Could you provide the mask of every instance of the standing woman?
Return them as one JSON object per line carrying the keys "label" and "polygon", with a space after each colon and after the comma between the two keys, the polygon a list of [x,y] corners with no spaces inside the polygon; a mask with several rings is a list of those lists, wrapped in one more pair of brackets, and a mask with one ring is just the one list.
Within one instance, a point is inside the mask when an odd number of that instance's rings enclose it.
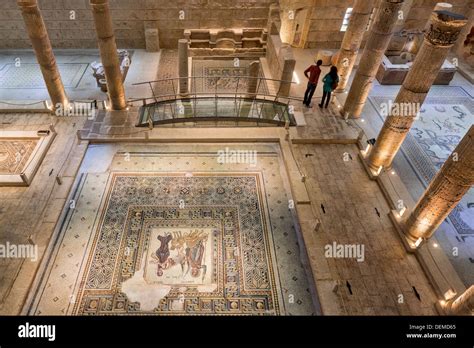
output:
{"label": "standing woman", "polygon": [[328,107],[331,97],[332,91],[336,89],[338,85],[339,82],[338,71],[336,66],[332,66],[329,73],[324,76],[323,81],[324,82],[323,89],[323,96],[320,104],[319,105],[320,108],[322,108],[325,102],[325,108],[329,108]]}

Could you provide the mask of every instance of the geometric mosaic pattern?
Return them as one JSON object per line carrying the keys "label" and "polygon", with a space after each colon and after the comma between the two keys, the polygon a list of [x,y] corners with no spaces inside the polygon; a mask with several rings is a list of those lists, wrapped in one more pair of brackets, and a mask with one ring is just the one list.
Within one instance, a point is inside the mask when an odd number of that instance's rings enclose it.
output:
{"label": "geometric mosaic pattern", "polygon": [[[147,313],[152,312],[163,314],[243,314],[247,313],[280,314],[267,232],[262,214],[257,177],[255,175],[223,176],[202,176],[184,177],[120,174],[114,173],[106,204],[105,212],[94,240],[95,248],[88,261],[84,278],[84,285],[79,294],[75,314]],[[167,287],[168,294],[159,300],[155,308],[142,309],[139,302],[133,302],[127,296],[128,282],[138,271],[144,286]],[[151,250],[153,232],[162,229],[161,244]],[[152,277],[145,279],[146,272],[139,272],[144,267],[152,267],[156,284],[149,284]],[[181,240],[178,232],[188,236],[194,232],[194,241],[187,243]],[[163,280],[168,272],[173,280]],[[203,282],[207,276],[208,282]]]}
{"label": "geometric mosaic pattern", "polygon": [[20,174],[23,170],[38,142],[38,140],[28,140],[12,138],[7,140],[0,140],[0,174]]}
{"label": "geometric mosaic pattern", "polygon": [[[281,165],[279,157],[269,145],[263,145],[240,148],[259,150],[258,160],[255,164],[217,163],[215,154],[223,145],[174,146],[126,145],[121,152],[114,155],[111,166],[102,173],[83,173],[75,190],[73,207],[66,205],[67,214],[51,253],[46,256],[46,267],[34,296],[25,308],[29,314],[38,315],[313,315],[315,310],[305,267],[305,256],[301,255],[296,222],[288,205],[289,195],[280,172]],[[106,152],[100,155],[92,151],[86,157],[84,167],[88,168],[89,161],[105,160]]]}
{"label": "geometric mosaic pattern", "polygon": [[[39,64],[27,63],[21,63],[21,65],[17,67],[14,63],[7,63],[0,70],[0,88],[11,88],[34,89],[39,89],[46,88]],[[74,88],[78,86],[83,75],[87,69],[88,64],[84,63],[57,63],[58,67],[64,87],[69,88]]]}

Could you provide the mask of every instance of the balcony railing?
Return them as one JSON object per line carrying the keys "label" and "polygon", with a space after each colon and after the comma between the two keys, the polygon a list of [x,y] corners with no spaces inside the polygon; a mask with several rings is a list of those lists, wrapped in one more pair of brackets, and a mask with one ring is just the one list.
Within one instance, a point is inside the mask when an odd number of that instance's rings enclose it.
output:
{"label": "balcony railing", "polygon": [[[173,124],[188,122],[213,121],[228,121],[235,122],[239,125],[243,124],[277,126],[295,126],[294,108],[292,104],[297,102],[301,103],[303,99],[282,95],[280,92],[285,84],[290,84],[294,82],[269,79],[259,77],[237,76],[195,76],[187,78],[173,78],[139,83],[133,85],[148,84],[153,97],[131,99],[130,102],[142,101],[137,126],[147,126],[151,128],[155,125]],[[179,81],[185,79],[191,87],[189,92],[179,93]],[[278,92],[273,94],[267,91],[269,82],[279,86]]]}

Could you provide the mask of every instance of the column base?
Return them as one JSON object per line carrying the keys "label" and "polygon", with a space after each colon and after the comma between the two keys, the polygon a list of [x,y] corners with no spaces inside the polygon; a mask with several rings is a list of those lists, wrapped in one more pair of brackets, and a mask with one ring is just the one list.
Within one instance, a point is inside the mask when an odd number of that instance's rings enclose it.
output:
{"label": "column base", "polygon": [[434,306],[436,310],[439,315],[449,315],[448,311],[447,311],[443,305],[441,305],[440,301],[437,301]]}
{"label": "column base", "polygon": [[400,237],[400,239],[406,250],[410,253],[416,253],[418,247],[415,246],[413,241],[406,237],[404,230],[403,224],[401,222],[401,218],[397,210],[391,210],[389,214],[388,215]]}
{"label": "column base", "polygon": [[367,162],[367,154],[364,153],[362,149],[358,154],[361,161],[364,167],[364,168],[369,176],[370,179],[376,181],[381,172],[379,173],[378,173],[373,169],[371,168]]}

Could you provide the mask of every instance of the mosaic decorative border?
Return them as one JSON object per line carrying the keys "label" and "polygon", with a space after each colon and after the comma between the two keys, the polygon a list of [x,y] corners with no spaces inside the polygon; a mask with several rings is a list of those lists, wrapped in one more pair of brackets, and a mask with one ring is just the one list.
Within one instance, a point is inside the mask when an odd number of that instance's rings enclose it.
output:
{"label": "mosaic decorative border", "polygon": [[[277,275],[273,268],[272,239],[267,227],[259,174],[232,174],[208,175],[200,174],[189,178],[172,174],[112,173],[104,207],[87,262],[72,314],[106,315],[113,314],[142,315],[146,314],[175,315],[191,314],[258,315],[280,315],[280,298]],[[139,301],[130,300],[124,290],[127,282],[140,269],[143,256],[148,246],[150,230],[157,227],[166,228],[195,229],[212,228],[217,235],[212,244],[216,259],[212,266],[216,288],[212,291],[201,291],[198,286],[171,286],[167,295],[160,299],[158,306],[151,310],[141,310]],[[185,208],[180,209],[177,203],[182,200],[186,202]],[[221,205],[231,200],[233,205]]]}

